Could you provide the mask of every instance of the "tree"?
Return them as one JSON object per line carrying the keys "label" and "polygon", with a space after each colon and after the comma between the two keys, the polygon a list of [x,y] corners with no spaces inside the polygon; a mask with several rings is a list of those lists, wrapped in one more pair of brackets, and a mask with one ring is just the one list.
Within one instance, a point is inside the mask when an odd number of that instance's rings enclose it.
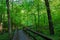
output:
{"label": "tree", "polygon": [[53,35],[54,35],[54,29],[52,20],[50,8],[48,0],[45,0],[45,3],[47,11],[48,18],[49,26],[50,34]]}
{"label": "tree", "polygon": [[10,13],[9,4],[9,0],[6,0],[7,9],[8,21],[8,27],[9,35],[10,39],[8,40],[11,40],[12,35],[11,34],[11,22]]}

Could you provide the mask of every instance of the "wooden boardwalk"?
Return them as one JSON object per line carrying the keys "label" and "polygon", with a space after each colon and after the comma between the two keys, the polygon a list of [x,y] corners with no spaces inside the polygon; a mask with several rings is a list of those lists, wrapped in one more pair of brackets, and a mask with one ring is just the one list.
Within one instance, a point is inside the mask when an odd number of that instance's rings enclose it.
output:
{"label": "wooden boardwalk", "polygon": [[[16,31],[13,39],[14,40],[33,40],[26,34],[25,34],[23,30],[19,30],[18,33]],[[16,34],[17,34],[17,35],[16,36]]]}

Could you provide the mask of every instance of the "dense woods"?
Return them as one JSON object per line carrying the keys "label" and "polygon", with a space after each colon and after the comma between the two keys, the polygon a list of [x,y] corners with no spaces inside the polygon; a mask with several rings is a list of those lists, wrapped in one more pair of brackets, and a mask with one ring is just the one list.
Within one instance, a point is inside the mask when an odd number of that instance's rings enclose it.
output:
{"label": "dense woods", "polygon": [[[28,27],[33,30],[40,33],[50,36],[53,36],[51,37],[55,40],[60,40],[60,0],[0,0],[0,33],[1,37],[0,35],[0,40],[8,40],[10,37],[10,40],[11,40],[16,29],[21,30],[24,28],[22,27]],[[36,37],[38,38],[40,37]],[[6,37],[5,38],[5,36],[6,36]],[[9,36],[9,37],[8,38],[8,36]],[[3,38],[2,39],[2,37],[3,37]],[[38,40],[39,40],[40,39],[38,39]],[[42,40],[42,39],[41,38],[41,40]]]}

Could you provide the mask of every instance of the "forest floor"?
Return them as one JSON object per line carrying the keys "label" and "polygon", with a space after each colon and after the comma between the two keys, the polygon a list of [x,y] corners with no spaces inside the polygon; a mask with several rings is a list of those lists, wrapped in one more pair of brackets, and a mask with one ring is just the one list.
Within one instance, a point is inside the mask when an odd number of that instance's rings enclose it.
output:
{"label": "forest floor", "polygon": [[2,33],[4,34],[0,34],[0,40],[8,40],[8,33]]}

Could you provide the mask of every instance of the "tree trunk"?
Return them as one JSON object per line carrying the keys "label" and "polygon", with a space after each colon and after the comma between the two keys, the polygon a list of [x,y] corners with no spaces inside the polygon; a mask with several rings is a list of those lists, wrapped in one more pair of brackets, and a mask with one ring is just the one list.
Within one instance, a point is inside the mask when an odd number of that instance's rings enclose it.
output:
{"label": "tree trunk", "polygon": [[9,4],[9,0],[6,0],[7,9],[8,21],[8,26],[9,36],[9,40],[11,40],[12,35],[11,34],[11,22],[10,13]]}
{"label": "tree trunk", "polygon": [[34,13],[34,23],[36,24],[34,24],[36,28],[36,32],[37,30],[36,19],[36,15]]}
{"label": "tree trunk", "polygon": [[48,18],[49,26],[50,34],[53,35],[54,35],[54,29],[52,20],[50,8],[48,0],[45,0],[45,3],[47,11]]}
{"label": "tree trunk", "polygon": [[39,13],[40,15],[39,6],[39,0],[37,1],[38,3],[37,2],[37,6],[38,18],[38,23],[37,27],[38,25],[37,30],[39,32],[41,32],[40,28],[41,30],[40,25],[40,17]]}

